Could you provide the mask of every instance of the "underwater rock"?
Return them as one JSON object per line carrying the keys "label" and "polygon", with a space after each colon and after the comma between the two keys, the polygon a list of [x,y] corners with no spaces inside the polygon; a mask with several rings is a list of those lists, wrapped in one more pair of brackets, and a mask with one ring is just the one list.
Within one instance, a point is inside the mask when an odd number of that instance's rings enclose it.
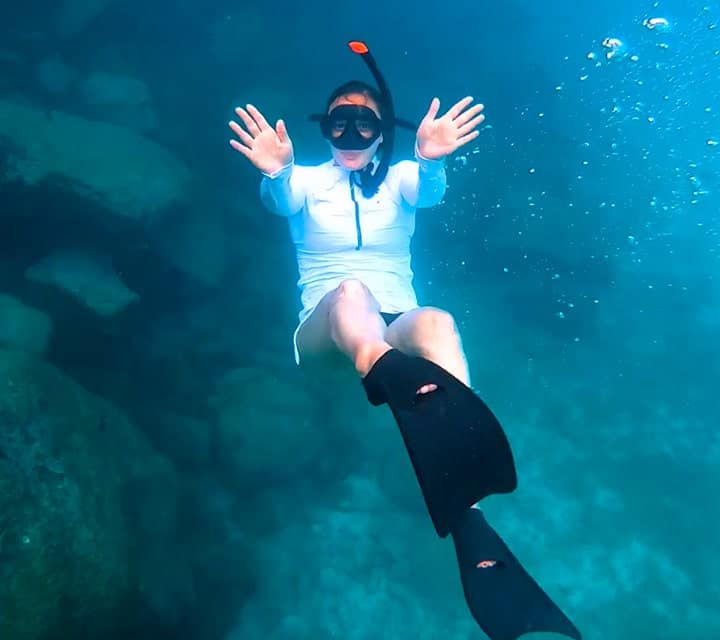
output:
{"label": "underwater rock", "polygon": [[112,4],[113,0],[65,0],[61,5],[57,26],[61,35],[68,37],[76,35],[82,31],[90,22],[104,11],[108,6]]}
{"label": "underwater rock", "polygon": [[240,477],[262,477],[268,482],[285,483],[296,474],[321,460],[327,453],[327,444],[313,413],[313,402],[297,380],[283,379],[266,370],[250,368],[238,368],[229,372],[219,383],[211,404],[217,412],[216,454],[227,471]]}
{"label": "underwater rock", "polygon": [[210,453],[211,447],[210,436],[211,432],[210,425],[205,421],[185,415],[162,413],[156,417],[153,430],[147,434],[153,441],[157,449],[169,457],[179,469],[198,469],[210,463]]}
{"label": "underwater rock", "polygon": [[11,296],[0,293],[0,348],[6,348],[40,354],[45,353],[53,328],[52,320],[46,314],[39,310],[28,306]]}
{"label": "underwater rock", "polygon": [[228,265],[228,231],[222,221],[208,216],[202,209],[198,207],[183,217],[176,216],[172,225],[160,224],[153,234],[153,248],[166,260],[182,272],[209,286],[218,285]]}
{"label": "underwater rock", "polygon": [[236,628],[225,640],[267,639],[358,640],[467,640],[486,637],[474,628],[474,620],[461,608],[464,603],[459,588],[454,560],[439,546],[426,513],[422,518],[411,517],[387,501],[375,479],[352,474],[322,497],[314,496],[303,505],[301,518],[293,517],[293,508],[285,502],[287,492],[279,492],[270,499],[283,515],[283,528],[265,537],[255,551],[262,582],[238,619]]}
{"label": "underwater rock", "polygon": [[[119,637],[108,633],[132,626],[140,593],[139,577],[154,549],[169,548],[167,528],[175,523],[172,511],[177,499],[177,479],[168,461],[154,451],[142,434],[119,412],[102,399],[93,396],[55,368],[31,355],[0,350],[0,604],[0,637],[16,640],[36,640],[49,637],[86,638]],[[134,517],[137,512],[150,513],[161,524],[141,528]],[[175,564],[183,564],[183,556],[175,554]]]}
{"label": "underwater rock", "polygon": [[145,84],[139,79],[128,76],[97,71],[90,74],[80,85],[80,91],[86,103],[97,111],[96,116],[100,119],[128,126],[139,131],[146,131],[155,127],[157,121],[152,105],[151,95]]}
{"label": "underwater rock", "polygon": [[38,81],[44,89],[53,94],[62,94],[69,90],[72,85],[77,81],[79,75],[78,71],[62,62],[58,57],[48,57],[39,64],[36,72]]}
{"label": "underwater rock", "polygon": [[144,223],[162,211],[184,200],[190,191],[191,174],[187,166],[166,149],[129,128],[79,117],[60,111],[41,109],[17,102],[0,99],[0,135],[5,151],[0,168],[0,183],[20,180],[30,186],[48,180],[55,181],[102,206],[118,217]]}
{"label": "underwater rock", "polygon": [[10,66],[14,66],[23,64],[23,58],[15,51],[7,49],[0,49],[0,64]]}
{"label": "underwater rock", "polygon": [[100,316],[111,316],[119,313],[132,303],[139,300],[139,296],[125,286],[121,279],[103,259],[77,250],[56,250],[41,261],[27,269],[25,275],[31,281],[54,286],[68,293]]}

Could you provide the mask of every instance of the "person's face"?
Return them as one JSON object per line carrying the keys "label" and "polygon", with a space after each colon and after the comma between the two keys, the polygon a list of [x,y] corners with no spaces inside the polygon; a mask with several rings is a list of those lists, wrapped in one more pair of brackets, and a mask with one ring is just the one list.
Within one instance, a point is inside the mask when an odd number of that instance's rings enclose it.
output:
{"label": "person's face", "polygon": [[[369,147],[363,150],[340,150],[331,145],[332,154],[334,158],[340,165],[349,170],[354,171],[360,170],[364,168],[370,163],[383,139],[382,133],[376,141]],[[376,102],[368,96],[358,93],[354,93],[341,96],[335,99],[328,108],[328,112],[340,105],[361,105],[370,108],[380,119],[380,111]],[[369,138],[373,135],[369,132],[367,136]],[[361,129],[360,135],[364,135]]]}

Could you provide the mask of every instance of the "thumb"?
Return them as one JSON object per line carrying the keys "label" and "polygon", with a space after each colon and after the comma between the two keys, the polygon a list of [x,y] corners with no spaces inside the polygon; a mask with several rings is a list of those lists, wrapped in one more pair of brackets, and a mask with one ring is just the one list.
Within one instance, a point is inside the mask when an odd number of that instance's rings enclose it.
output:
{"label": "thumb", "polygon": [[433,120],[439,111],[440,103],[439,99],[436,97],[434,97],[431,102],[428,110],[423,120],[424,122],[426,121]]}
{"label": "thumb", "polygon": [[283,120],[279,119],[276,124],[276,129],[277,135],[279,139],[282,143],[289,143],[289,138],[285,124]]}

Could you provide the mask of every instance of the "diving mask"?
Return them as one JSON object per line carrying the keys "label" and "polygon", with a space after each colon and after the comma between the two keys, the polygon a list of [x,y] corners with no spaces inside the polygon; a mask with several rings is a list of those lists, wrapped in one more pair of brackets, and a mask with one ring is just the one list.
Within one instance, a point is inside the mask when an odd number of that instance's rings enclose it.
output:
{"label": "diving mask", "polygon": [[320,120],[322,135],[336,148],[342,150],[364,150],[368,148],[379,138],[383,129],[382,122],[371,108],[363,105],[343,104],[334,108]]}

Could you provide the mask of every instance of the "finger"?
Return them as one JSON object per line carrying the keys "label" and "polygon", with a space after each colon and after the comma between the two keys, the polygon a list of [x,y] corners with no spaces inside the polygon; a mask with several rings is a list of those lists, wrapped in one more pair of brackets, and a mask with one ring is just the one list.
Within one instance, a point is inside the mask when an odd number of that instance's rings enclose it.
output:
{"label": "finger", "polygon": [[459,137],[465,135],[480,125],[485,119],[485,115],[479,115],[471,121],[460,127],[459,127],[457,131]]}
{"label": "finger", "polygon": [[276,130],[279,140],[283,143],[289,142],[289,138],[286,126],[283,120],[279,119],[276,124]]}
{"label": "finger", "polygon": [[450,108],[446,115],[451,119],[455,119],[473,100],[472,96],[467,96],[458,102]]}
{"label": "finger", "polygon": [[232,138],[229,142],[231,147],[242,154],[249,159],[252,150]]}
{"label": "finger", "polygon": [[464,111],[458,115],[455,119],[455,123],[459,125],[463,125],[476,116],[484,110],[484,104],[477,104],[471,108]]}
{"label": "finger", "polygon": [[466,135],[465,135],[458,139],[456,149],[468,143],[477,138],[480,132],[476,130]]}
{"label": "finger", "polygon": [[433,120],[439,111],[440,103],[439,99],[435,96],[432,100],[428,110],[422,121],[423,123],[427,121]]}
{"label": "finger", "polygon": [[231,120],[228,124],[229,127],[244,144],[249,147],[252,147],[253,142],[253,138],[237,123]]}
{"label": "finger", "polygon": [[253,118],[243,108],[239,107],[234,110],[240,118],[247,129],[253,137],[257,136],[259,134],[260,130],[257,124]]}
{"label": "finger", "polygon": [[253,118],[257,124],[261,131],[270,128],[268,123],[262,114],[257,108],[250,104],[246,106],[248,112]]}

